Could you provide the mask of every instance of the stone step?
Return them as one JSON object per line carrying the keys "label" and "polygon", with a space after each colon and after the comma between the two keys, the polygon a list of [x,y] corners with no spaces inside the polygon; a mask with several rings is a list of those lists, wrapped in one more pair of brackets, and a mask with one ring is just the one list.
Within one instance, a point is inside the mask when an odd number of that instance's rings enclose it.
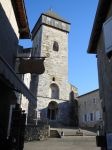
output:
{"label": "stone step", "polygon": [[50,138],[60,138],[60,135],[57,130],[50,130]]}

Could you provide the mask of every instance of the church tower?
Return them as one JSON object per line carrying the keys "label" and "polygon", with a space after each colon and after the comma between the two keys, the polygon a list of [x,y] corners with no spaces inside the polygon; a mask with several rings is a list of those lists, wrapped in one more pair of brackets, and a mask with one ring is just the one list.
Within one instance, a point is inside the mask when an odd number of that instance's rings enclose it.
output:
{"label": "church tower", "polygon": [[[44,120],[48,120],[50,122],[59,122],[65,124],[69,124],[69,100],[70,86],[68,82],[68,35],[70,28],[70,23],[69,23],[65,20],[52,11],[48,11],[47,13],[43,13],[38,20],[32,31],[32,35],[33,47],[32,56],[45,57],[46,57],[44,65],[45,65],[45,72],[36,79],[37,87],[37,91],[36,89],[37,95],[37,117]],[[32,79],[34,78],[35,80],[36,76],[34,75],[33,74]]]}

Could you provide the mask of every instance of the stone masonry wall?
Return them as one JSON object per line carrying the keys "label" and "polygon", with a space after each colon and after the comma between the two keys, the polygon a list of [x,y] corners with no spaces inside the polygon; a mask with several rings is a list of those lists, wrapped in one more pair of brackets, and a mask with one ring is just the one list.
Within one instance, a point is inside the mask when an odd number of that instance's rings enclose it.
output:
{"label": "stone masonry wall", "polygon": [[[65,32],[60,31],[49,27],[43,26],[42,33],[42,39],[41,52],[41,56],[47,56],[46,60],[45,61],[45,71],[43,75],[39,76],[38,93],[39,96],[43,96],[44,95],[45,97],[49,97],[50,84],[52,83],[52,78],[55,77],[55,83],[59,86],[60,94],[59,98],[62,99],[68,100],[69,99],[70,87],[68,83],[68,34]],[[59,45],[59,51],[53,51],[53,42],[56,41],[57,41]]]}
{"label": "stone masonry wall", "polygon": [[[57,119],[54,121],[60,122],[64,124],[69,124],[70,121],[69,118],[70,105],[69,104],[69,96],[71,88],[70,84],[68,82],[68,33],[45,25],[41,25],[41,26],[37,32],[33,40],[33,47],[34,55],[36,54],[37,56],[46,57],[45,62],[44,60],[45,70],[44,74],[38,76],[37,99],[37,117],[43,119],[43,120],[48,118],[47,117],[48,106],[51,101],[55,101],[58,105],[58,112]],[[51,94],[51,89],[50,85],[53,84],[53,83],[57,85],[59,89],[59,99],[52,99]],[[58,51],[54,51],[53,48],[54,41],[56,41],[57,42],[59,46],[59,50]],[[53,79],[54,77],[54,81]]]}
{"label": "stone masonry wall", "polygon": [[62,100],[52,99],[45,97],[47,98],[38,97],[37,105],[38,107],[37,112],[38,120],[40,117],[43,121],[44,119],[47,120],[47,112],[48,104],[52,101],[53,101],[57,102],[58,106],[58,113],[57,118],[58,122],[66,125],[69,125],[70,121],[70,117],[69,115],[70,109],[70,105],[69,101]]}
{"label": "stone masonry wall", "polygon": [[[102,101],[99,96],[99,90],[97,90],[92,92],[91,92],[81,96],[80,95],[78,99],[79,111],[79,125],[82,127],[93,127],[97,126],[100,122],[101,121],[100,118],[102,118],[102,107],[101,105]],[[90,114],[92,113],[93,115],[93,120],[91,120]],[[87,116],[87,120],[85,120],[85,115]]]}
{"label": "stone masonry wall", "polygon": [[[105,51],[104,37],[103,30],[101,31],[103,32],[101,32],[97,48],[97,53],[98,57],[97,55],[98,71],[99,80],[100,92],[100,96],[103,100],[103,113],[104,121],[106,130],[106,132],[111,133],[112,133],[112,114],[111,116],[112,112],[112,58],[109,59],[106,54]],[[106,17],[105,21],[111,17],[112,17],[112,3],[111,3],[109,11],[107,15],[107,19]]]}

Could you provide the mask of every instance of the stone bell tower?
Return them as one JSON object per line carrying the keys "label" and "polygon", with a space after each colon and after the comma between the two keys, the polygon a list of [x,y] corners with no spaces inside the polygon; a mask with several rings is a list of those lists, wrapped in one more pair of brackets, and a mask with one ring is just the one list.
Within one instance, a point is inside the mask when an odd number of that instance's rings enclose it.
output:
{"label": "stone bell tower", "polygon": [[[32,56],[46,57],[44,65],[45,65],[45,70],[44,74],[40,75],[36,81],[37,83],[37,100],[38,98],[37,107],[37,117],[41,119],[46,119],[51,122],[57,122],[64,123],[68,124],[69,120],[69,100],[70,86],[68,82],[68,35],[70,28],[70,23],[69,23],[55,13],[51,11],[49,11],[46,13],[41,14],[41,15],[33,29],[32,33],[33,49]],[[32,78],[36,79],[36,74]]]}

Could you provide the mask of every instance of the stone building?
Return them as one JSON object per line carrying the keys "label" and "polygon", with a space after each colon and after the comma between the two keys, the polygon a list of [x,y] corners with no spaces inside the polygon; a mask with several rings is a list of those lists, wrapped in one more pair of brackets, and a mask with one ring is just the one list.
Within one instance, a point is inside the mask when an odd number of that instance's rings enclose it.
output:
{"label": "stone building", "polygon": [[78,98],[77,88],[76,87],[74,88],[71,84],[71,91],[69,95],[70,103],[70,125],[73,127],[78,127],[79,125],[78,109],[78,101],[77,96]]}
{"label": "stone building", "polygon": [[[19,39],[30,39],[31,36],[26,12],[24,0],[0,0],[0,14],[1,18],[0,25],[0,99],[1,97],[0,104],[0,146],[2,149],[6,149],[1,146],[7,146],[7,144],[5,144],[6,140],[10,139],[10,141],[15,138],[16,144],[15,144],[17,149],[20,140],[23,135],[21,132],[22,129],[25,124],[25,115],[22,110],[20,106],[21,102],[19,97],[20,95],[25,98],[26,101],[30,101],[30,103],[34,106],[36,106],[37,102],[37,98],[33,95],[29,88],[24,84],[23,78],[23,74],[28,73],[41,73],[45,70],[40,68],[43,66],[42,60],[41,62],[39,57],[39,60],[35,60],[32,58],[27,59],[22,57],[17,58],[18,56],[17,52],[21,51],[19,50],[25,51],[22,47],[18,45]],[[18,75],[19,72],[22,75]],[[35,71],[35,67],[36,65],[36,69]],[[31,67],[28,66],[33,66]],[[21,145],[22,147],[22,142]]]}
{"label": "stone building", "polygon": [[107,149],[112,149],[112,118],[111,120],[112,116],[112,31],[112,1],[110,0],[104,1],[106,0],[99,0],[99,2],[93,27],[92,31],[88,48],[88,52],[90,53],[97,54],[97,60],[98,70],[99,82],[100,98],[102,99],[103,103],[103,108],[104,126],[104,135],[106,135],[107,143]]}
{"label": "stone building", "polygon": [[33,45],[32,56],[35,57],[46,57],[45,64],[45,70],[44,74],[38,77],[37,75],[32,75],[31,80],[31,89],[35,96],[37,96],[38,101],[37,102],[37,118],[40,119],[49,121],[51,123],[60,123],[64,124],[69,125],[70,121],[70,97],[71,87],[74,88],[74,96],[78,95],[77,94],[77,89],[69,84],[68,81],[68,35],[70,28],[70,23],[69,23],[65,20],[52,11],[48,11],[47,13],[43,13],[38,20],[32,31],[32,37]]}
{"label": "stone building", "polygon": [[17,75],[15,71],[15,65],[18,47],[18,43],[19,39],[26,39],[30,37],[30,32],[27,17],[25,8],[24,1],[20,0],[15,0],[17,1],[11,0],[6,1],[4,0],[0,0],[0,14],[1,18],[0,25],[0,99],[1,97],[0,104],[0,146],[5,143],[2,142],[4,141],[10,136],[12,120],[12,116],[13,106],[17,103],[18,93],[22,93],[29,100],[30,100],[35,103],[36,99],[28,89]]}
{"label": "stone building", "polygon": [[78,105],[79,109],[78,109],[79,125],[81,127],[83,127],[88,128],[86,127],[97,128],[98,130],[98,126],[101,126],[103,122],[102,117],[102,101],[99,96],[99,89],[92,91],[88,93],[82,95],[78,97]]}
{"label": "stone building", "polygon": [[[20,45],[17,53],[17,56],[15,68],[16,68],[16,72],[19,73],[18,75],[20,79],[24,82],[25,86],[30,90],[32,90],[32,89],[31,86],[31,74],[39,75],[43,73],[45,71],[44,62],[45,58],[37,57],[32,57],[32,48],[24,48],[21,46]],[[37,115],[36,114],[37,100],[35,101],[35,105],[31,102],[33,101],[28,101],[28,98],[23,95],[19,94],[18,98],[19,104],[20,102],[21,108],[25,111],[27,118],[26,116],[26,125],[27,123],[30,124],[36,124],[36,119]],[[36,98],[37,97],[33,91],[32,92],[34,97]],[[31,120],[29,119],[28,118],[31,118]],[[29,108],[30,107],[32,108]],[[27,120],[28,119],[28,122]]]}

